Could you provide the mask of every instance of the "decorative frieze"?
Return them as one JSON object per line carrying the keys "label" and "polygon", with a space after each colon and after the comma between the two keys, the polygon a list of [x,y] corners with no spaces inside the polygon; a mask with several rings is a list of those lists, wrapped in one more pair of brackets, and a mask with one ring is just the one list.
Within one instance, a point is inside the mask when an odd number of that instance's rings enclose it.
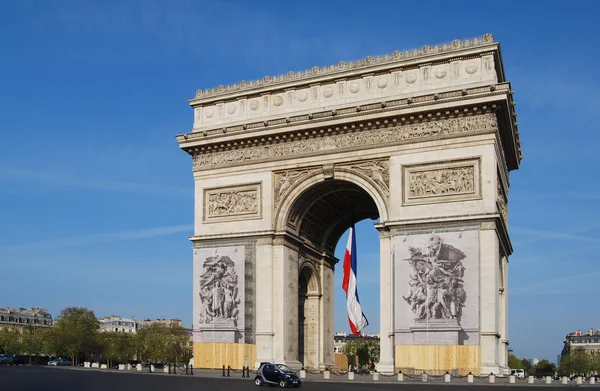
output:
{"label": "decorative frieze", "polygon": [[225,221],[261,218],[261,207],[262,203],[261,194],[261,183],[254,183],[238,186],[233,186],[217,188],[204,189],[204,222]]}
{"label": "decorative frieze", "polygon": [[324,137],[318,137],[259,144],[241,148],[215,151],[195,154],[193,158],[194,169],[207,169],[222,165],[245,164],[251,161],[299,157],[314,154],[323,154],[335,152],[345,149],[359,148],[364,149],[382,144],[409,142],[413,140],[424,141],[423,139],[474,131],[496,131],[498,127],[496,116],[492,112],[479,115],[444,119],[435,121],[405,124],[383,128],[355,129],[346,133],[334,134]]}
{"label": "decorative frieze", "polygon": [[404,187],[404,203],[407,204],[454,201],[457,200],[476,199],[480,198],[480,164],[479,159],[465,160],[403,167]]}

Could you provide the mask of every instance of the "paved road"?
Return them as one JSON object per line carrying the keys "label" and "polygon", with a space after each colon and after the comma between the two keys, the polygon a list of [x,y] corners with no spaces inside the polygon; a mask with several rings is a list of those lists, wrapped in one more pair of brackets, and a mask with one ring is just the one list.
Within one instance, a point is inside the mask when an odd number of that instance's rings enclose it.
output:
{"label": "paved road", "polygon": [[[187,391],[208,390],[231,391],[246,390],[257,391],[251,379],[237,378],[224,378],[208,376],[196,376],[170,375],[154,373],[134,373],[80,369],[37,367],[22,367],[0,366],[0,390],[15,391],[76,391],[135,391],[139,390],[148,391]],[[349,391],[402,390],[413,391],[440,390],[441,387],[452,387],[453,385],[436,384],[376,383],[366,379],[362,381],[347,382],[332,380],[328,381],[313,379],[304,382],[301,389],[315,391],[336,391],[340,390]],[[509,391],[520,391],[531,390],[535,391],[565,389],[563,390],[578,388],[574,385],[565,386],[559,384],[548,386],[541,384],[532,386],[523,383],[512,385],[458,384],[453,384],[457,391],[467,387],[474,391]],[[596,386],[582,386],[591,389],[600,387]],[[262,387],[266,390],[271,388]]]}

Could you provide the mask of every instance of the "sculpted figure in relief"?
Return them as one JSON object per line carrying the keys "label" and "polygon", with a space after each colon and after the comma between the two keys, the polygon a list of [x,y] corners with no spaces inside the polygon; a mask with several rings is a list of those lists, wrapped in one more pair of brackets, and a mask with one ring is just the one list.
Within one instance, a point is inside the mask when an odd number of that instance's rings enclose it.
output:
{"label": "sculpted figure in relief", "polygon": [[469,166],[465,167],[448,168],[442,169],[409,173],[409,195],[414,197],[436,195],[463,193],[474,191],[474,166]]}
{"label": "sculpted figure in relief", "polygon": [[227,256],[220,257],[216,255],[213,257],[208,257],[203,265],[204,271],[199,277],[200,290],[199,294],[202,308],[199,317],[200,323],[210,323],[217,319],[229,319],[237,322],[239,314],[239,308],[240,300],[238,297],[238,277],[235,271],[235,263]]}
{"label": "sculpted figure in relief", "polygon": [[477,130],[488,130],[497,129],[497,122],[495,114],[487,113],[481,115],[446,119],[428,122],[395,126],[383,129],[369,129],[352,133],[332,135],[325,138],[314,138],[262,145],[258,145],[224,151],[208,152],[194,155],[193,161],[196,168],[202,168],[221,164],[234,163],[242,164],[246,161],[251,160],[302,155],[300,154],[355,147],[359,145],[369,145],[444,135]]}
{"label": "sculpted figure in relief", "polygon": [[352,168],[358,170],[362,172],[369,177],[384,189],[386,192],[389,191],[389,187],[388,183],[389,179],[388,162],[386,161],[371,161],[356,165],[352,165]]}
{"label": "sculpted figure in relief", "polygon": [[463,287],[464,268],[462,261],[466,256],[462,251],[450,245],[443,243],[441,236],[435,235],[430,238],[430,244],[425,248],[409,247],[410,258],[406,259],[411,265],[413,272],[410,276],[409,287],[409,295],[402,298],[410,305],[416,320],[431,319],[456,319],[460,321],[464,304],[466,300],[466,293]]}
{"label": "sculpted figure in relief", "polygon": [[233,215],[258,212],[258,195],[256,190],[247,190],[243,191],[234,191],[209,194],[208,199],[208,215],[209,217]]}
{"label": "sculpted figure in relief", "polygon": [[275,202],[277,203],[281,200],[281,196],[292,186],[301,175],[308,173],[308,170],[303,170],[299,171],[287,171],[280,173],[275,174],[276,183],[275,184]]}
{"label": "sculpted figure in relief", "polygon": [[508,224],[508,207],[506,199],[503,191],[499,181],[497,183],[497,199],[499,206],[500,212],[506,224]]}

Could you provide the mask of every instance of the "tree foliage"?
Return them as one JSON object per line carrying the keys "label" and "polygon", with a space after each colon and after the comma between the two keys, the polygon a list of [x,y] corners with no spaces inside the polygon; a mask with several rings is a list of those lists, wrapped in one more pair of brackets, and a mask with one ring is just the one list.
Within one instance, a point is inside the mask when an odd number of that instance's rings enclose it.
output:
{"label": "tree foliage", "polygon": [[347,342],[342,349],[342,353],[348,355],[354,355],[358,356],[359,365],[363,366],[368,365],[374,366],[379,361],[380,353],[380,346],[379,342],[371,339],[364,339],[360,338],[352,341]]}
{"label": "tree foliage", "polygon": [[539,376],[553,376],[556,371],[556,365],[552,363],[545,359],[541,359],[538,363],[537,362],[533,368],[533,373],[534,373]]}
{"label": "tree foliage", "polygon": [[600,369],[600,358],[598,355],[592,356],[583,349],[581,348],[577,348],[571,350],[561,358],[559,369],[559,374],[563,376],[577,375],[581,375],[589,373],[592,371],[598,373]]}
{"label": "tree foliage", "polygon": [[157,324],[152,324],[151,326],[137,331],[134,341],[134,349],[139,357],[142,361],[157,362],[188,362],[191,357],[192,352],[188,345],[189,337],[184,328],[180,326],[175,326],[168,328],[164,328]]}
{"label": "tree foliage", "polygon": [[100,329],[100,325],[93,311],[89,310],[84,307],[68,307],[62,310],[56,322],[54,327],[56,342],[59,346],[59,349],[67,353],[71,359],[72,365],[77,365],[80,355],[86,356],[98,349],[98,334]]}
{"label": "tree foliage", "polygon": [[101,332],[100,325],[93,311],[83,307],[69,307],[62,310],[53,327],[24,326],[21,331],[11,327],[4,327],[0,332],[0,353],[15,354],[30,354],[34,356],[68,357],[75,366],[82,360],[92,359],[107,363],[110,367],[117,363],[125,363],[132,360],[159,363],[175,362],[187,364],[192,356],[189,333],[182,326],[163,327],[158,324],[154,324],[149,327],[137,330],[137,334],[131,334],[112,332]]}
{"label": "tree foliage", "polygon": [[22,337],[20,333],[15,329],[4,327],[0,332],[0,345],[5,354],[21,354],[23,346],[22,341]]}

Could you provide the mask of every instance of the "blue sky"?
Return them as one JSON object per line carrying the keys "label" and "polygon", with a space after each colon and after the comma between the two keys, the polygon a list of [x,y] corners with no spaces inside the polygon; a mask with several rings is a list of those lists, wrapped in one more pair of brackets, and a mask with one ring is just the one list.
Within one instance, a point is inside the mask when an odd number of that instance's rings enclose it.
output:
{"label": "blue sky", "polygon": [[[15,1],[0,2],[0,271],[3,285],[0,306],[44,306],[56,316],[64,306],[86,305],[100,316],[177,317],[192,325],[191,245],[186,238],[192,234],[193,183],[190,158],[179,150],[174,135],[190,131],[194,115],[187,102],[195,90],[351,60],[492,33],[501,44],[507,77],[514,87],[524,155],[521,169],[511,174],[510,231],[515,252],[510,261],[510,345],[518,356],[556,358],[567,332],[600,326],[594,298],[599,294],[600,201],[598,128],[600,97],[597,80],[599,58],[596,20],[600,7],[595,1],[545,2],[543,8],[535,2],[403,2],[265,1],[215,2],[181,1]],[[378,332],[379,280],[377,232],[369,221],[358,224],[359,288],[363,308],[371,323],[367,332]],[[340,268],[336,273],[336,330],[347,331]],[[338,246],[338,256],[342,257],[346,234]]]}

